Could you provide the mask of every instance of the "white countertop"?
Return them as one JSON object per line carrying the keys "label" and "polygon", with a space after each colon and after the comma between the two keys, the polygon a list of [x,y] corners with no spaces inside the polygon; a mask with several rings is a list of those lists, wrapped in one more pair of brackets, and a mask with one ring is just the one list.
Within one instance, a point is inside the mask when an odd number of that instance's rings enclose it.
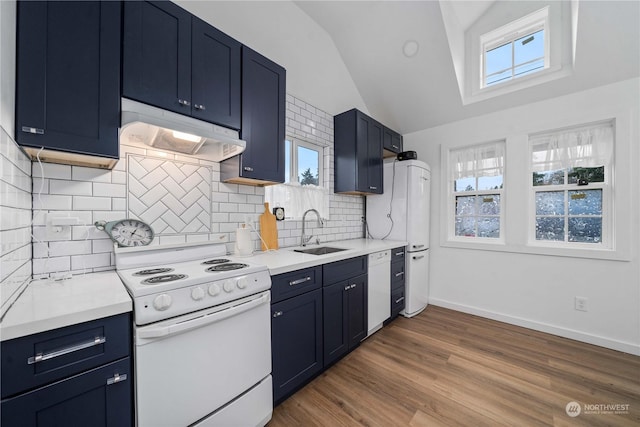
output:
{"label": "white countertop", "polygon": [[115,271],[108,271],[77,276],[66,280],[56,281],[49,279],[32,281],[7,312],[0,325],[0,339],[3,341],[114,315],[132,311],[132,302],[124,286]]}
{"label": "white countertop", "polygon": [[312,255],[292,251],[300,247],[283,248],[275,251],[259,252],[255,252],[251,258],[251,262],[263,264],[267,266],[271,275],[275,275],[310,267],[368,254],[389,249],[405,246],[409,243],[404,241],[365,239],[353,239],[349,240],[326,242],[319,245],[309,245],[305,248],[310,248],[326,246],[330,247],[343,248],[348,250],[322,255]]}

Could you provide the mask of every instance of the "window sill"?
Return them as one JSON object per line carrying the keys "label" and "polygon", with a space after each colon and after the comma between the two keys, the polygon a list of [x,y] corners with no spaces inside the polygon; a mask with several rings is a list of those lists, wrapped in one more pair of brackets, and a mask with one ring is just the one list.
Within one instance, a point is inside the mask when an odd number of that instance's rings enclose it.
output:
{"label": "window sill", "polygon": [[500,240],[494,242],[486,241],[464,241],[451,239],[442,241],[440,247],[503,252],[549,256],[592,259],[616,261],[622,261],[626,262],[631,261],[630,254],[624,251],[602,248],[581,248],[553,247],[546,245],[540,245],[532,244],[522,245],[508,244]]}

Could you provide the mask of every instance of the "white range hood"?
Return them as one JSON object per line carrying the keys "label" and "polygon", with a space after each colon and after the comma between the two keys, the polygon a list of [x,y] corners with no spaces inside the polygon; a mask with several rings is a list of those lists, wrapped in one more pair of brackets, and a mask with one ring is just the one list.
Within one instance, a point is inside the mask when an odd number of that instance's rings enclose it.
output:
{"label": "white range hood", "polygon": [[238,131],[226,128],[176,113],[125,98],[121,99],[121,119],[120,142],[125,144],[195,156],[202,159],[218,162],[242,153],[246,147],[246,141],[239,139]]}

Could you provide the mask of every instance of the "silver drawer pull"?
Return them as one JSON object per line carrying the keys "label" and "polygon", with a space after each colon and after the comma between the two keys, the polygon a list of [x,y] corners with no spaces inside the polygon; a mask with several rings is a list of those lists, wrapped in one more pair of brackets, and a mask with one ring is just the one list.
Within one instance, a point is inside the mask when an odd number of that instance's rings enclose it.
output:
{"label": "silver drawer pull", "polygon": [[377,187],[373,186],[370,186],[369,189],[372,190],[377,190]]}
{"label": "silver drawer pull", "polygon": [[300,284],[311,280],[311,278],[312,277],[308,276],[307,277],[299,279],[292,281],[289,282],[289,286],[292,286]]}
{"label": "silver drawer pull", "polygon": [[31,127],[26,126],[22,126],[21,130],[23,132],[35,134],[44,134],[44,129]]}
{"label": "silver drawer pull", "polygon": [[194,104],[194,108],[198,110],[206,110],[205,106],[201,104]]}
{"label": "silver drawer pull", "polygon": [[399,149],[399,146],[395,145],[393,145],[391,146],[395,149]]}
{"label": "silver drawer pull", "polygon": [[404,256],[404,252],[398,252],[394,254],[396,255],[394,256]]}
{"label": "silver drawer pull", "polygon": [[103,336],[99,337],[95,337],[94,340],[88,341],[83,343],[68,347],[57,350],[47,353],[38,353],[34,356],[28,358],[27,361],[28,364],[33,364],[48,360],[71,353],[88,348],[102,344],[106,343],[106,337]]}
{"label": "silver drawer pull", "polygon": [[405,274],[403,270],[402,272],[399,272],[395,274],[395,277],[399,277],[404,275]]}
{"label": "silver drawer pull", "polygon": [[424,244],[419,244],[421,245],[413,245],[413,248],[417,249],[421,248],[425,246]]}
{"label": "silver drawer pull", "polygon": [[244,169],[243,170],[250,172],[252,172],[254,169],[252,167],[246,166],[242,168]]}
{"label": "silver drawer pull", "polygon": [[403,297],[398,298],[400,299],[395,300],[395,304],[397,304],[401,302],[405,299],[404,295]]}
{"label": "silver drawer pull", "polygon": [[110,385],[114,384],[127,380],[127,374],[123,374],[121,375],[116,373],[114,376],[114,377],[107,379],[106,385]]}
{"label": "silver drawer pull", "polygon": [[418,260],[424,258],[424,255],[420,255],[422,256],[414,256],[413,258],[414,260]]}
{"label": "silver drawer pull", "polygon": [[284,314],[283,313],[282,311],[277,311],[273,313],[273,317],[275,318],[280,316]]}
{"label": "silver drawer pull", "polygon": [[188,100],[178,99],[178,103],[183,106],[190,106],[190,102]]}

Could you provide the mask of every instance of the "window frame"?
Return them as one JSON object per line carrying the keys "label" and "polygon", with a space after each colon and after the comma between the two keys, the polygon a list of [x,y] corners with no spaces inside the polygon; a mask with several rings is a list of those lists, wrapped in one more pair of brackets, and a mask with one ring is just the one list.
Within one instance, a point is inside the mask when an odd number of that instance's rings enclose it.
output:
{"label": "window frame", "polygon": [[[495,88],[501,88],[520,83],[528,79],[536,78],[552,69],[551,45],[549,5],[541,9],[484,34],[479,37],[480,49],[480,61],[478,77],[479,77],[479,93],[495,90]],[[539,31],[544,30],[544,67],[533,72],[520,76],[513,76],[510,79],[488,85],[486,83],[485,65],[487,52],[495,48],[511,43],[512,47],[515,41],[521,38]],[[512,57],[511,70],[515,68],[513,61],[513,46],[512,48]]]}
{"label": "window frame", "polygon": [[[549,131],[528,135],[528,154],[529,206],[527,247],[569,249],[583,251],[606,251],[614,249],[614,238],[615,232],[614,219],[615,211],[613,178],[614,174],[615,156],[612,157],[608,164],[604,164],[604,182],[591,182],[587,185],[580,185],[568,182],[568,175],[570,167],[561,168],[564,174],[564,184],[533,186],[534,164],[532,160],[533,144],[533,138],[537,136],[569,131],[577,131],[581,129],[606,125],[610,125],[614,133],[613,145],[612,150],[615,154],[616,138],[616,124],[614,119],[603,122],[579,125],[553,131]],[[570,191],[584,191],[593,189],[602,190],[602,220],[601,239],[600,243],[584,242],[569,242],[568,237],[568,220],[571,216],[568,210],[568,196]],[[554,191],[563,192],[565,196],[565,212],[563,216],[565,224],[565,235],[562,241],[536,239],[536,193],[541,192],[552,192]]]}
{"label": "window frame", "polygon": [[[290,167],[289,171],[285,171],[286,176],[290,179],[284,183],[286,184],[300,184],[298,180],[298,152],[297,148],[301,147],[318,152],[318,187],[325,188],[324,175],[324,151],[326,147],[306,141],[304,141],[296,137],[290,136],[285,137],[285,148],[287,140],[290,144],[290,148],[289,152],[290,160]],[[287,153],[285,151],[285,166],[286,164],[286,157]]]}
{"label": "window frame", "polygon": [[[506,140],[497,140],[499,141],[484,142],[471,145],[456,147],[452,147],[446,151],[447,191],[447,241],[474,245],[505,245],[505,211],[506,205],[505,198],[506,194],[505,190],[506,186]],[[484,169],[473,169],[476,173],[474,177],[476,185],[474,190],[470,191],[455,191],[455,180],[451,176],[451,171],[453,167],[451,153],[456,151],[472,149],[476,149],[498,143],[503,146],[503,163],[502,188],[498,189],[478,190],[478,183],[479,177],[476,172]],[[496,194],[500,195],[500,214],[491,217],[499,217],[499,237],[483,237],[477,236],[477,224],[476,226],[476,236],[460,236],[456,235],[457,201],[457,197],[493,195]],[[485,215],[475,214],[474,217],[491,216]]]}

